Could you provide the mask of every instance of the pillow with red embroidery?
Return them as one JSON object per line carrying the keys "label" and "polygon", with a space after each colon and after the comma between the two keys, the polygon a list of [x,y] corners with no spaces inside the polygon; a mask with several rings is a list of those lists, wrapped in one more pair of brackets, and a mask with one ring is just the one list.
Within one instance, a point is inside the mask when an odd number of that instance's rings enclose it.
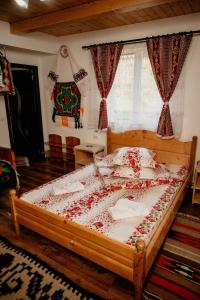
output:
{"label": "pillow with red embroidery", "polygon": [[136,179],[152,180],[165,179],[169,179],[167,178],[171,177],[171,172],[162,164],[157,163],[156,168],[135,168],[124,166],[116,166],[114,170],[111,174],[112,176],[117,177],[129,178]]}
{"label": "pillow with red embroidery", "polygon": [[136,167],[142,167],[155,168],[156,166],[156,161],[153,159],[155,155],[154,151],[145,148],[139,147],[126,147],[118,149],[113,159],[113,163],[116,165],[131,167],[135,168]]}
{"label": "pillow with red embroidery", "polygon": [[108,155],[104,157],[96,155],[94,157],[94,162],[97,167],[102,168],[109,168],[113,166],[113,154],[109,154],[111,155]]}
{"label": "pillow with red embroidery", "polygon": [[104,177],[108,177],[112,176],[113,168],[107,167],[99,167],[98,169],[98,173],[99,175]]}
{"label": "pillow with red embroidery", "polygon": [[136,179],[134,178],[139,178],[139,171],[136,170],[136,168],[134,168],[126,166],[116,166],[114,170],[111,174],[111,175],[115,177],[129,178]]}

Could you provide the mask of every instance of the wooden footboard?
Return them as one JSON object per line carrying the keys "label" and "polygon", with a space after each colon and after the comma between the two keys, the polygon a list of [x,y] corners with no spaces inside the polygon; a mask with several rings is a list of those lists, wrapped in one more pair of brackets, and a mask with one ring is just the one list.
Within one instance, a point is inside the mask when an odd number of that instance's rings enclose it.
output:
{"label": "wooden footboard", "polygon": [[134,283],[135,285],[136,299],[140,299],[144,277],[145,244],[142,240],[138,240],[135,247],[127,245],[111,239],[99,233],[84,227],[76,223],[70,221],[29,203],[17,197],[15,190],[11,190],[10,195],[13,218],[15,230],[18,236],[20,233],[20,224],[36,232],[78,254],[104,267],[109,270]]}

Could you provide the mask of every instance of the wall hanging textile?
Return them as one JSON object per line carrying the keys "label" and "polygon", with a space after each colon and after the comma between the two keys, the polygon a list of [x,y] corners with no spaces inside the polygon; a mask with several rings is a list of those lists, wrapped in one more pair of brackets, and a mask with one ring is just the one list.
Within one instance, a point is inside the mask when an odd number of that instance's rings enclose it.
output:
{"label": "wall hanging textile", "polygon": [[182,68],[184,62],[192,39],[192,34],[182,35],[166,36],[160,37],[147,40],[147,45],[148,53],[154,75],[160,95],[164,103],[161,113],[157,129],[157,134],[163,138],[173,138],[173,131],[170,112],[169,103],[171,97],[174,91],[178,81]]}
{"label": "wall hanging textile", "polygon": [[[56,65],[54,69],[50,71],[48,76],[51,80],[51,86],[50,88],[52,92],[51,95],[51,99],[54,99],[55,103],[53,111],[53,118],[55,122],[55,115],[61,116],[61,123],[63,126],[74,127],[74,119],[76,128],[81,128],[83,123],[84,104],[87,94],[87,86],[85,80],[88,74],[84,68],[80,67],[68,47],[63,44],[60,48],[59,53],[57,57]],[[58,85],[62,87],[68,87],[71,83],[73,90],[75,86],[79,90],[80,98],[79,104],[75,105],[77,108],[73,107],[73,110],[68,111],[69,103],[68,104],[67,112],[63,105],[66,101],[63,97],[63,101],[60,100],[64,93],[59,94],[59,99],[62,103],[63,110],[59,112],[56,108],[59,102],[54,98],[58,96],[57,95],[56,88]],[[70,103],[73,106],[75,100],[71,99]],[[73,98],[75,95],[70,94]],[[73,121],[70,119],[73,118]]]}
{"label": "wall hanging textile", "polygon": [[75,82],[65,82],[67,83],[56,82],[55,86],[54,87],[54,104],[52,120],[55,122],[55,115],[64,116],[66,116],[74,118],[75,126],[75,128],[81,128],[82,126],[81,122],[80,121],[80,111],[81,95],[79,90]]}
{"label": "wall hanging textile", "polygon": [[108,45],[98,46],[90,49],[91,54],[97,82],[98,88],[100,92],[102,99],[100,103],[99,117],[98,128],[103,129],[108,127],[107,110],[106,99],[110,91],[115,75],[120,57],[123,48],[123,44],[116,44],[114,45]]}
{"label": "wall hanging textile", "polygon": [[[15,91],[13,82],[11,70],[10,65],[7,59],[5,54],[4,55],[1,49],[0,52],[0,95],[11,94],[11,95],[15,95]],[[5,50],[3,51],[5,52]]]}

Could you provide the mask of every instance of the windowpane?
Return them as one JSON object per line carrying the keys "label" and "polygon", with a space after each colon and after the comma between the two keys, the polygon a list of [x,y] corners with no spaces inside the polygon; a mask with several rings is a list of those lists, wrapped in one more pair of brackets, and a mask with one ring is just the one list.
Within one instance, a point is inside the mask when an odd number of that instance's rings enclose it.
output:
{"label": "windowpane", "polygon": [[146,48],[140,46],[132,49],[128,54],[126,53],[127,49],[122,53],[114,81],[108,99],[108,113],[109,125],[115,129],[146,129],[155,130],[158,122],[158,118],[162,107],[162,103],[153,75]]}
{"label": "windowpane", "polygon": [[108,108],[109,112],[108,112],[111,122],[115,120],[120,118],[124,119],[127,117],[127,113],[130,117],[133,112],[132,97],[134,89],[134,84],[133,86],[134,78],[134,63],[135,59],[134,55],[123,55],[120,60],[118,66],[117,73],[115,77],[114,83],[109,95],[109,101],[108,99],[109,103],[111,98],[111,104],[113,101],[113,106],[112,104],[108,106]]}

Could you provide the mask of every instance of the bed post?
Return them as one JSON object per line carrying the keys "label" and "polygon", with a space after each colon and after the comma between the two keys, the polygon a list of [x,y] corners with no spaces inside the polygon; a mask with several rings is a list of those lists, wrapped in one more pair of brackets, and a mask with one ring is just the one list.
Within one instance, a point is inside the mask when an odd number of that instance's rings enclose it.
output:
{"label": "bed post", "polygon": [[12,216],[14,224],[15,231],[17,236],[19,236],[20,233],[19,224],[17,220],[17,215],[15,205],[15,200],[17,196],[16,195],[16,190],[12,189],[9,191],[9,195],[11,206]]}
{"label": "bed post", "polygon": [[136,241],[136,254],[134,257],[134,265],[133,282],[135,290],[134,300],[141,300],[142,298],[143,285],[144,281],[145,271],[145,243],[144,241],[139,239],[139,240]]}
{"label": "bed post", "polygon": [[192,143],[190,153],[190,157],[189,166],[191,173],[190,180],[190,184],[192,183],[194,172],[195,160],[196,154],[197,140],[197,136],[193,136],[192,141]]}

